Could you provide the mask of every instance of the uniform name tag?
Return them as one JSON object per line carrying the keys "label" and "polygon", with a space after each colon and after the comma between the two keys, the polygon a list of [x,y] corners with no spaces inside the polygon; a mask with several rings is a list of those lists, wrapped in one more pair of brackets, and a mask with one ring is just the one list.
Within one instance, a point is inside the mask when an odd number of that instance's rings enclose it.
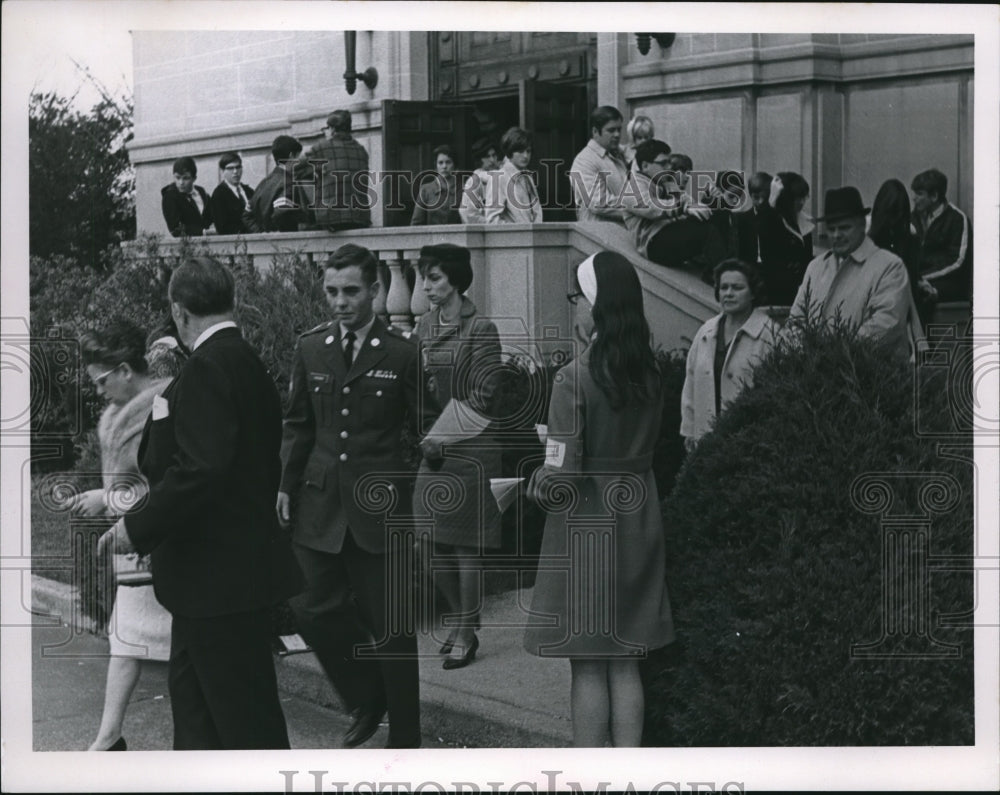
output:
{"label": "uniform name tag", "polygon": [[560,468],[563,466],[566,444],[549,438],[546,442],[546,452],[545,463]]}
{"label": "uniform name tag", "polygon": [[398,376],[394,371],[373,369],[368,371],[366,374],[367,377],[389,380],[396,380]]}

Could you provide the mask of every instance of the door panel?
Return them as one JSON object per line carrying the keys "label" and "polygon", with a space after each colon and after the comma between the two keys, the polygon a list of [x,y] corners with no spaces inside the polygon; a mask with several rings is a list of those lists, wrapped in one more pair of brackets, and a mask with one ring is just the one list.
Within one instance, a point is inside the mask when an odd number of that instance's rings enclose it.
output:
{"label": "door panel", "polygon": [[432,152],[438,145],[447,144],[453,148],[458,163],[468,162],[468,157],[471,108],[463,104],[440,102],[385,100],[383,104],[383,169],[387,172],[401,174],[384,180],[385,224],[389,226],[409,225],[419,185],[413,185],[414,179],[420,172],[433,171]]}
{"label": "door panel", "polygon": [[533,134],[534,140],[532,167],[537,172],[539,196],[543,207],[544,219],[548,221],[572,221],[576,219],[571,190],[567,173],[577,153],[587,144],[589,111],[586,86],[547,83],[535,81],[520,81],[519,86],[519,97],[521,126]]}

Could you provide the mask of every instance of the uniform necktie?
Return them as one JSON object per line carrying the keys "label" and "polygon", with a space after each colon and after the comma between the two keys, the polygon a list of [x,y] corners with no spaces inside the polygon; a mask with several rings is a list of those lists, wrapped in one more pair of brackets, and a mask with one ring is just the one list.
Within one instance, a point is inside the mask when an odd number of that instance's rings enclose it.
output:
{"label": "uniform necktie", "polygon": [[354,343],[356,339],[356,334],[352,331],[348,331],[344,337],[345,345],[343,352],[344,356],[345,368],[350,371],[354,357]]}

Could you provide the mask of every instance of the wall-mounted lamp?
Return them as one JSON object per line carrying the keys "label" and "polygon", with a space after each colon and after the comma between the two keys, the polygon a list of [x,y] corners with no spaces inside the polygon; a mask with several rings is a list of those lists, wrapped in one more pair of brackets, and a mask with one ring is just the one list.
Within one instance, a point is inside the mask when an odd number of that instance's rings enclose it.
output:
{"label": "wall-mounted lamp", "polygon": [[345,42],[346,70],[343,76],[347,93],[353,95],[356,89],[357,81],[361,80],[367,88],[374,89],[378,82],[378,73],[374,67],[370,67],[361,73],[357,72],[355,67],[356,45],[357,31],[345,31]]}
{"label": "wall-mounted lamp", "polygon": [[651,46],[651,39],[655,39],[658,45],[664,49],[669,48],[673,43],[676,37],[676,33],[636,33],[637,47],[640,54],[644,56],[649,53]]}

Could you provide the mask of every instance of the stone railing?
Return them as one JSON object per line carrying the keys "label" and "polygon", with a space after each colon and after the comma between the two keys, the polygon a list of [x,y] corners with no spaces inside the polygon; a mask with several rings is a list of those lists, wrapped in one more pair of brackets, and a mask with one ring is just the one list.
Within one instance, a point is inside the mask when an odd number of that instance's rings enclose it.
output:
{"label": "stone railing", "polygon": [[[712,289],[690,274],[660,267],[636,255],[627,231],[612,224],[546,223],[530,224],[374,228],[336,233],[322,231],[238,236],[212,236],[196,239],[197,247],[223,260],[248,259],[259,269],[271,268],[276,258],[291,255],[303,256],[319,268],[328,255],[347,242],[370,248],[380,260],[383,289],[376,309],[398,327],[408,328],[429,308],[415,266],[422,246],[434,243],[453,243],[470,249],[474,280],[467,294],[483,315],[496,321],[505,349],[511,353],[523,348],[536,360],[546,360],[545,348],[572,346],[572,317],[565,295],[573,289],[575,266],[589,255],[603,249],[614,250],[629,258],[636,265],[644,291],[645,309],[656,343],[664,348],[685,347],[701,323],[717,311]],[[182,242],[167,238],[159,243],[159,255],[169,257],[176,253]],[[141,257],[142,246],[125,244]]]}

